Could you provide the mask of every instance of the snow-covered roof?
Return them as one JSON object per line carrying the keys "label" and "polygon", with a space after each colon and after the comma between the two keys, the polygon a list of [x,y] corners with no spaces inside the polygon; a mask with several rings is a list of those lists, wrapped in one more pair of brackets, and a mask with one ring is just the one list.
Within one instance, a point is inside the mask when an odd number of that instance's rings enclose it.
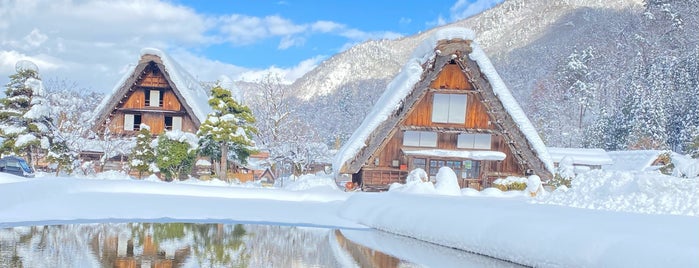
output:
{"label": "snow-covered roof", "polygon": [[[205,121],[207,116],[211,111],[208,101],[208,96],[205,90],[197,80],[164,52],[154,48],[143,48],[140,53],[141,58],[147,55],[152,55],[160,58],[164,67],[164,73],[172,83],[173,90],[183,98],[183,105],[190,110],[192,115],[196,121],[200,123]],[[130,66],[128,70],[113,89],[111,94],[105,97],[98,106],[93,117],[93,123],[110,112],[105,110],[110,108],[110,104],[122,97],[123,89],[131,87],[125,83],[133,76],[140,75],[134,73],[147,62],[139,62],[139,64]]]}
{"label": "snow-covered roof", "polygon": [[402,150],[407,155],[433,156],[434,157],[450,157],[463,158],[477,160],[490,160],[497,161],[504,160],[506,157],[505,153],[497,151],[481,151],[459,150],[429,149],[431,150]]}
{"label": "snow-covered roof", "polygon": [[612,165],[614,162],[610,157],[605,150],[597,148],[570,148],[552,147],[548,147],[548,151],[551,157],[553,162],[558,163],[565,157],[570,157],[573,161],[573,165]]}
{"label": "snow-covered roof", "polygon": [[[333,163],[333,169],[338,172],[345,163],[349,161],[361,151],[366,146],[370,136],[377,128],[401,107],[403,101],[413,90],[415,85],[420,81],[424,64],[435,57],[435,48],[440,40],[450,40],[454,39],[475,40],[475,35],[472,30],[459,27],[452,27],[438,30],[413,51],[412,56],[402,68],[399,74],[390,82],[385,91],[361,125],[337,153]],[[486,77],[496,95],[521,131],[549,172],[554,173],[554,167],[546,147],[533,126],[498,74],[485,53],[475,41],[471,43],[472,52],[468,56],[476,62],[481,71]]]}
{"label": "snow-covered roof", "polygon": [[662,150],[627,150],[625,151],[611,151],[607,153],[613,161],[613,165],[602,167],[606,170],[623,171],[650,171],[655,170],[659,167],[653,167],[652,165],[658,158],[661,154],[669,152]]}

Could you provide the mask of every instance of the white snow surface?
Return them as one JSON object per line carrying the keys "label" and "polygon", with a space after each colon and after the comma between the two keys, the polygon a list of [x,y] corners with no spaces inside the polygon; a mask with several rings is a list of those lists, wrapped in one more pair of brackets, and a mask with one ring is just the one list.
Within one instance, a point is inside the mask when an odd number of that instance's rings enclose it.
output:
{"label": "white snow surface", "polygon": [[[338,171],[344,164],[355,156],[363,148],[367,146],[366,142],[371,134],[382,122],[386,121],[395,110],[399,108],[403,100],[414,88],[423,72],[422,64],[434,57],[434,49],[439,41],[459,38],[467,40],[475,40],[475,35],[472,30],[459,27],[452,27],[439,30],[427,38],[414,51],[411,57],[387,87],[384,93],[376,103],[371,111],[362,123],[338,152],[333,162],[333,170]],[[542,161],[550,172],[554,174],[554,165],[542,140],[529,120],[498,74],[485,53],[475,41],[471,45],[474,51],[468,55],[472,60],[476,61],[482,72],[487,78],[495,93],[534,149],[537,155]]]}
{"label": "white snow surface", "polygon": [[[369,227],[456,249],[443,249],[461,257],[462,250],[526,265],[540,267],[699,267],[699,210],[697,178],[685,179],[650,173],[632,173],[595,171],[575,178],[573,186],[567,191],[554,191],[547,196],[532,198],[520,191],[502,192],[492,187],[480,192],[472,189],[461,189],[461,195],[448,195],[434,189],[416,195],[403,192],[369,193],[339,191],[329,176],[309,175],[299,177],[295,184],[285,184],[286,188],[268,188],[211,181],[190,180],[172,183],[161,182],[153,177],[142,180],[133,180],[118,172],[104,173],[95,178],[58,177],[46,176],[28,179],[0,172],[0,227],[9,227],[63,223],[120,222],[252,222],[365,230]],[[458,258],[441,258],[442,254],[425,255],[403,248],[396,242],[386,242],[386,251],[424,265],[459,263]],[[351,234],[347,237],[383,249],[381,243],[366,242],[368,232]],[[416,170],[410,183],[427,185],[420,172]],[[444,172],[437,181],[454,179],[455,175]],[[477,263],[495,261],[490,259],[474,258]],[[444,251],[427,245],[430,250]],[[584,203],[600,205],[579,206]]]}
{"label": "white snow surface", "polygon": [[[149,55],[154,55],[160,57],[167,73],[186,103],[200,122],[204,122],[211,109],[208,103],[208,96],[206,91],[194,77],[186,71],[175,61],[170,58],[164,51],[154,48],[145,48],[141,50],[140,56]],[[94,111],[102,111],[122,86],[135,70],[136,65],[131,65],[120,80],[113,89],[111,94],[105,97]],[[94,117],[93,121],[97,119]],[[95,117],[97,116],[96,112]]]}
{"label": "white snow surface", "polygon": [[431,149],[433,150],[402,150],[407,155],[420,155],[424,156],[445,157],[450,157],[467,158],[475,160],[503,160],[506,158],[506,154],[502,152],[496,151],[480,151],[458,150]]}
{"label": "white snow surface", "polygon": [[551,147],[547,147],[548,151],[551,157],[553,162],[560,163],[563,158],[567,156],[571,159],[573,165],[610,165],[615,163],[610,157],[605,150],[597,148],[571,148]]}
{"label": "white snow surface", "polygon": [[649,171],[658,169],[652,166],[652,164],[660,155],[667,151],[657,150],[627,150],[625,151],[611,151],[607,153],[613,160],[613,164],[602,168],[606,170],[623,171]]}

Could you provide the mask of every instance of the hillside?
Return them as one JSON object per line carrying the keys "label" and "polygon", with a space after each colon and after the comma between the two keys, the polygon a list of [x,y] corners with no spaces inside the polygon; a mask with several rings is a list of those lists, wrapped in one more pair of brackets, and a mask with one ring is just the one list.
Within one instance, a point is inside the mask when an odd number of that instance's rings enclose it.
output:
{"label": "hillside", "polygon": [[[677,108],[678,102],[671,97],[697,93],[696,74],[699,6],[696,1],[651,1],[647,5],[637,0],[604,1],[590,0],[560,0],[554,1],[510,0],[473,17],[440,27],[460,26],[473,29],[477,35],[477,40],[488,54],[501,76],[537,127],[549,146],[587,146],[611,149],[634,147],[670,148],[681,151],[694,134],[699,123],[692,119],[672,119],[698,113],[696,109]],[[310,115],[320,110],[325,114],[320,121],[309,115],[309,120],[329,141],[347,138],[361,122],[372,105],[418,44],[435,29],[396,40],[379,40],[362,43],[330,58],[291,85],[291,90],[301,103],[300,109]],[[635,107],[621,107],[631,98],[645,92],[657,92],[661,84],[673,84],[661,101],[654,100],[659,94],[650,94],[653,98],[637,98]],[[640,129],[640,123],[658,122],[657,130],[646,131]],[[630,113],[634,111],[663,110],[665,115]],[[621,124],[609,120],[620,117],[624,119],[623,128],[610,127]],[[694,103],[683,98],[679,106],[691,108]],[[641,107],[650,103],[662,103],[663,108]],[[685,73],[685,78],[677,77]]]}

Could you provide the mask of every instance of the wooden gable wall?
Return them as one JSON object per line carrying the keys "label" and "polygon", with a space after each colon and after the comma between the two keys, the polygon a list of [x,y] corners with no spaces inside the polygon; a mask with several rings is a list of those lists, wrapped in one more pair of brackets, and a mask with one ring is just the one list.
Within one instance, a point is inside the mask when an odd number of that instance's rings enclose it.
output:
{"label": "wooden gable wall", "polygon": [[[389,184],[404,179],[408,170],[412,169],[409,157],[402,153],[404,131],[411,130],[438,132],[437,148],[414,148],[419,149],[430,149],[461,150],[456,147],[459,133],[484,133],[491,134],[491,149],[486,151],[499,151],[505,153],[506,157],[503,161],[481,161],[480,172],[484,182],[498,177],[512,175],[524,175],[524,167],[513,154],[508,143],[494,123],[492,125],[492,117],[483,103],[484,99],[480,91],[474,89],[459,65],[455,64],[446,64],[430,84],[428,89],[414,89],[424,91],[423,96],[410,109],[404,119],[400,121],[377,151],[364,163],[361,175],[364,181],[370,181],[374,184]],[[432,123],[432,117],[434,93],[446,94],[467,94],[465,124]],[[394,160],[399,160],[399,166],[394,166]]]}
{"label": "wooden gable wall", "polygon": [[[118,135],[134,135],[137,131],[124,130],[124,119],[126,114],[135,114],[141,116],[141,122],[149,126],[152,134],[156,135],[162,133],[166,130],[165,121],[165,117],[182,117],[182,131],[196,133],[197,127],[192,118],[187,112],[170,84],[168,79],[155,62],[151,61],[143,64],[148,64],[143,70],[133,84],[126,92],[110,116],[109,127],[110,131]],[[157,107],[146,105],[146,96],[153,90],[157,90],[161,94],[162,102]]]}

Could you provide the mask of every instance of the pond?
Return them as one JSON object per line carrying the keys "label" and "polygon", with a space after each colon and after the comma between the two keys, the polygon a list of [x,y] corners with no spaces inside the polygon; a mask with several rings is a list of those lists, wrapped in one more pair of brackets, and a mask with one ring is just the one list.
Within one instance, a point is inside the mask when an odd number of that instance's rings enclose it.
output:
{"label": "pond", "polygon": [[0,267],[466,267],[515,267],[515,264],[374,230],[342,230],[312,227],[246,224],[162,223],[99,223],[95,224],[73,224],[19,227],[0,229]]}

